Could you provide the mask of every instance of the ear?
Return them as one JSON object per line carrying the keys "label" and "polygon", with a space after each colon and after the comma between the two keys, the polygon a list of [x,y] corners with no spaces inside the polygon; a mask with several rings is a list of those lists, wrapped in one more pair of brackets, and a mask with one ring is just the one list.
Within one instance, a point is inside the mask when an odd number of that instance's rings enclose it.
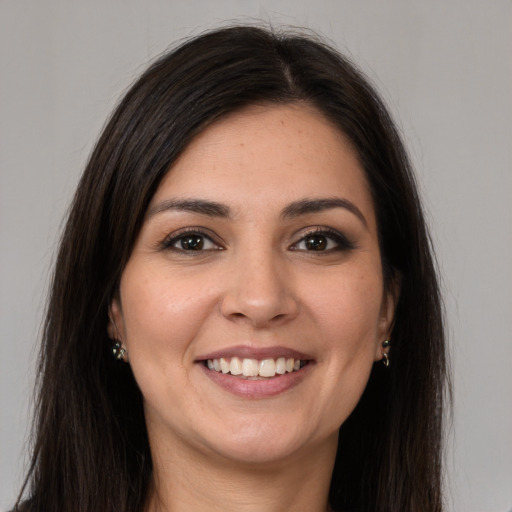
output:
{"label": "ear", "polygon": [[118,298],[114,298],[111,302],[109,308],[108,315],[109,319],[108,323],[107,328],[108,335],[110,339],[119,341],[120,342],[124,342],[125,338],[124,331],[124,321],[120,301]]}
{"label": "ear", "polygon": [[389,346],[384,348],[383,349],[382,342],[390,340],[394,325],[396,306],[399,298],[401,286],[401,276],[396,276],[384,292],[379,320],[378,329],[375,357],[375,361],[381,360],[383,356],[383,353],[389,353]]}
{"label": "ear", "polygon": [[126,337],[125,335],[124,322],[120,302],[118,299],[113,299],[110,305],[108,313],[109,321],[108,320],[107,330],[109,337],[114,341],[112,350],[113,355],[117,360],[121,360],[126,363],[129,361],[127,348],[125,342]]}

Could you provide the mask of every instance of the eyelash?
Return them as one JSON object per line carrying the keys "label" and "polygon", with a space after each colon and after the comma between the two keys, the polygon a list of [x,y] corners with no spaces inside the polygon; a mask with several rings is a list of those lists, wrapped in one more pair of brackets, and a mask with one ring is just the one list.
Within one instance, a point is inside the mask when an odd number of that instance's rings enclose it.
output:
{"label": "eyelash", "polygon": [[[301,238],[288,248],[293,251],[298,251],[328,254],[334,252],[351,250],[356,247],[354,243],[348,240],[346,236],[334,229],[322,227],[318,227],[310,230],[302,234]],[[193,228],[187,228],[182,231],[170,235],[163,240],[159,245],[160,249],[174,251],[183,254],[191,255],[195,253],[218,251],[224,250],[222,244],[216,241],[212,234],[207,233],[201,229]],[[324,237],[334,242],[337,246],[317,251],[297,248],[301,243],[305,243],[308,237]],[[203,249],[195,250],[175,247],[175,244],[187,238],[198,237],[202,239],[204,244],[205,240],[217,247],[214,248]]]}
{"label": "eyelash", "polygon": [[[219,251],[224,249],[221,243],[215,240],[215,237],[201,229],[195,228],[186,228],[183,230],[172,234],[165,238],[159,245],[162,250],[169,250],[184,254],[189,254],[203,252]],[[181,240],[185,240],[188,236],[190,238],[195,237],[199,237],[211,243],[217,247],[215,248],[197,250],[180,248],[173,246]]]}
{"label": "eyelash", "polygon": [[[300,240],[299,240],[290,246],[290,250],[301,250],[305,252],[316,252],[326,254],[334,252],[351,250],[356,247],[354,243],[350,241],[347,237],[338,231],[331,228],[318,227],[308,231],[301,236]],[[294,248],[298,245],[305,242],[308,237],[319,237],[322,236],[335,242],[336,246],[331,248],[326,249],[319,251],[300,249]]]}

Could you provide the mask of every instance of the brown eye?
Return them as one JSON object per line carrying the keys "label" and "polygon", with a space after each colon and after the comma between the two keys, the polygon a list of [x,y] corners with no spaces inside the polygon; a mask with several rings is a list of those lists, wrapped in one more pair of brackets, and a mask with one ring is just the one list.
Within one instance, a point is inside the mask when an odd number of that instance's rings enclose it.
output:
{"label": "brown eye", "polygon": [[306,234],[297,242],[290,247],[290,250],[299,251],[325,253],[348,250],[355,248],[355,245],[351,242],[341,233],[336,230],[326,228],[324,229],[319,229]]}
{"label": "brown eye", "polygon": [[191,253],[195,252],[199,253],[209,251],[220,250],[224,249],[221,245],[213,241],[212,236],[195,230],[180,230],[182,231],[171,235],[164,240],[161,244],[161,249],[191,254]]}
{"label": "brown eye", "polygon": [[199,235],[188,235],[182,237],[175,242],[175,247],[185,250],[194,251],[202,250],[204,246],[204,238]]}
{"label": "brown eye", "polygon": [[318,251],[322,251],[326,249],[328,244],[328,241],[326,237],[322,235],[313,235],[305,238],[304,240],[305,246],[307,250]]}

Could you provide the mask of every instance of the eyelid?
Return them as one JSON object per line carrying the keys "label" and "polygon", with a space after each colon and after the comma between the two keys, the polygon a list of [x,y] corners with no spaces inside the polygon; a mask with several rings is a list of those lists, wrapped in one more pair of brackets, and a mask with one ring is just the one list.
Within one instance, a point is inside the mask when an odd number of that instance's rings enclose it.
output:
{"label": "eyelid", "polygon": [[[174,231],[165,236],[162,241],[158,245],[161,250],[174,250],[177,252],[185,254],[189,254],[193,252],[201,253],[221,250],[225,250],[225,245],[219,236],[214,233],[210,230],[206,228],[198,226],[188,226]],[[210,241],[217,246],[215,249],[205,249],[198,251],[189,251],[172,246],[180,239],[187,236],[193,235],[202,237]]]}
{"label": "eyelid", "polygon": [[317,252],[315,251],[308,251],[305,249],[298,249],[296,246],[302,242],[309,236],[324,236],[336,242],[337,246],[333,248],[322,251],[318,251],[317,254],[327,254],[331,252],[337,251],[350,250],[356,248],[356,245],[345,235],[341,232],[333,228],[325,226],[316,226],[307,228],[297,234],[300,238],[290,246],[290,250],[308,252]]}

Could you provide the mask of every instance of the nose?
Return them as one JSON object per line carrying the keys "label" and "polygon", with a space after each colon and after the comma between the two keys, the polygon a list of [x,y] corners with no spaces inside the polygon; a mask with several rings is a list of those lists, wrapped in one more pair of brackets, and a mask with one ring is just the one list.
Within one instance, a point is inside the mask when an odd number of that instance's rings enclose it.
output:
{"label": "nose", "polygon": [[244,322],[255,328],[267,327],[284,323],[296,317],[299,311],[299,304],[294,290],[292,273],[286,267],[286,262],[282,261],[269,249],[256,253],[240,255],[230,270],[226,291],[223,297],[221,306],[222,314],[231,321]]}

